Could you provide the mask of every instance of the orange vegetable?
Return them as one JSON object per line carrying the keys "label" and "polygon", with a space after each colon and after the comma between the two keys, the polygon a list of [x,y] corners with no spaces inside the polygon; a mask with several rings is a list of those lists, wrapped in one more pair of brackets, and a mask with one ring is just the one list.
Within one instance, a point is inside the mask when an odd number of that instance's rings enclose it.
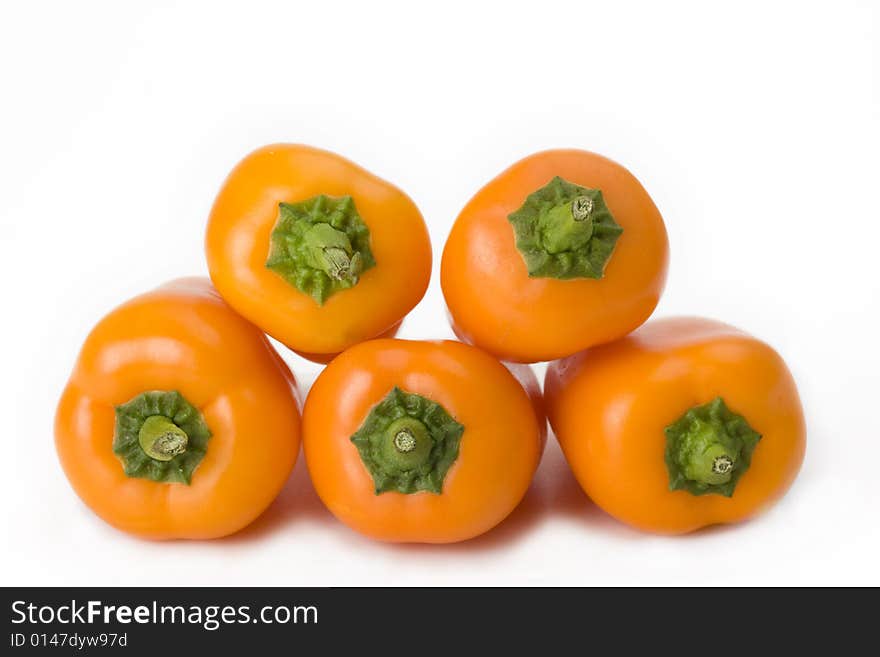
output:
{"label": "orange vegetable", "polygon": [[338,519],[367,536],[386,541],[442,543],[464,540],[486,532],[504,519],[522,499],[538,464],[543,444],[544,418],[534,376],[518,370],[532,397],[501,363],[474,347],[451,341],[437,342],[378,340],[356,345],[333,360],[317,379],[307,398],[303,419],[304,448],[311,479],[322,501]]}
{"label": "orange vegetable", "polygon": [[229,175],[212,207],[206,235],[206,250],[210,275],[216,287],[231,306],[276,339],[308,358],[323,362],[360,341],[394,334],[402,319],[424,295],[430,278],[432,255],[427,229],[417,207],[403,192],[347,160],[331,153],[301,145],[275,144],[250,153]]}
{"label": "orange vegetable", "polygon": [[677,535],[710,525],[742,521],[768,508],[788,490],[800,469],[805,449],[805,430],[802,409],[794,381],[781,357],[769,346],[732,327],[706,319],[679,318],[653,321],[624,339],[580,353],[550,365],[544,384],[549,419],[568,461],[583,489],[597,505],[618,519],[641,530]]}
{"label": "orange vegetable", "polygon": [[60,401],[55,422],[56,445],[61,464],[76,493],[104,520],[121,530],[152,539],[213,538],[230,534],[248,525],[273,501],[288,477],[298,454],[300,419],[293,376],[262,333],[231,310],[205,279],[181,279],[130,300],[102,319],[87,338]]}
{"label": "orange vegetable", "polygon": [[516,163],[482,188],[461,211],[446,242],[441,263],[441,284],[457,335],[464,339],[508,361],[533,362],[564,357],[588,347],[622,337],[642,324],[654,310],[666,280],[668,245],[664,222],[646,191],[625,168],[599,155],[579,150],[554,150],[538,153]]}

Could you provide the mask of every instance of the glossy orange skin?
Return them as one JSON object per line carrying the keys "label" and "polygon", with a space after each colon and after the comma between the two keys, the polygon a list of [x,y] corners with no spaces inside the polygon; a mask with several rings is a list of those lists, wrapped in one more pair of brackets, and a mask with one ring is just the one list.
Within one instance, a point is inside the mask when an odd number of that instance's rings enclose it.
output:
{"label": "glossy orange skin", "polygon": [[[612,516],[639,529],[662,534],[683,534],[709,525],[741,522],[768,508],[788,490],[802,465],[805,449],[805,428],[802,408],[794,381],[782,358],[768,345],[730,326],[712,320],[692,318],[673,318],[652,321],[621,341],[593,348],[550,365],[545,381],[545,397],[550,422],[579,483],[594,502]],[[684,490],[670,491],[664,456],[666,442],[664,429],[694,406],[710,401],[720,395],[731,410],[745,417],[753,429],[763,435],[753,453],[750,468],[743,474],[730,498],[715,494],[696,496]]]}
{"label": "glossy orange skin", "polygon": [[[55,422],[56,448],[65,473],[78,495],[99,517],[119,529],[149,539],[205,539],[221,537],[240,530],[262,513],[280,492],[297,458],[300,439],[300,416],[294,377],[263,334],[233,311],[204,278],[181,279],[130,300],[104,317],[87,337],[58,406]],[[212,433],[205,456],[195,470],[190,485],[127,477],[117,456],[112,451],[116,406],[148,390],[178,391],[201,411]]]}
{"label": "glossy orange skin", "polygon": [[[620,338],[641,325],[652,313],[664,288],[668,264],[668,240],[662,217],[641,184],[623,167],[597,154],[578,150],[550,150],[529,156],[513,165],[481,189],[461,211],[446,242],[441,263],[441,284],[456,335],[508,361],[535,362],[565,357],[590,346]],[[547,184],[555,176],[585,187],[600,189],[613,217],[624,229],[607,264],[603,278],[560,280],[549,278],[530,278],[520,252],[516,250],[514,230],[506,217],[521,207],[528,195]]]}
{"label": "glossy orange skin", "polygon": [[544,405],[543,395],[540,384],[531,366],[520,363],[504,362],[502,363],[515,378],[526,392],[532,404],[533,410],[539,426],[540,438],[540,455],[543,455],[544,448],[546,445],[548,423],[546,417],[546,411]]}
{"label": "glossy orange skin", "polygon": [[[393,335],[405,315],[420,301],[428,286],[433,258],[427,229],[418,208],[403,192],[353,163],[333,153],[301,145],[277,144],[258,149],[242,160],[230,174],[219,193],[210,214],[206,236],[206,253],[210,274],[215,286],[232,307],[273,337],[305,357],[323,363],[353,344],[380,336]],[[335,196],[350,195],[371,233],[371,248],[377,264],[365,272],[354,287],[336,293],[320,305],[265,266],[269,251],[270,235],[278,217],[278,203],[302,201],[320,194]]]}
{"label": "glossy orange skin", "polygon": [[[303,417],[304,450],[312,482],[325,505],[340,520],[362,534],[382,541],[437,543],[461,541],[482,534],[501,522],[521,501],[537,467],[542,449],[543,418],[536,417],[534,402],[513,375],[498,361],[474,347],[453,341],[374,340],[357,345],[333,360],[316,380],[306,401]],[[372,478],[351,439],[370,411],[394,386],[430,398],[443,406],[465,429],[461,439],[459,456],[446,475],[441,495],[423,491],[411,494],[388,492],[376,495]]]}
{"label": "glossy orange skin", "polygon": [[[297,351],[297,353],[302,357],[317,363],[325,365],[332,361],[339,353],[332,353],[320,354]],[[402,320],[378,336],[374,339],[385,338],[391,338],[395,337],[401,326]]]}

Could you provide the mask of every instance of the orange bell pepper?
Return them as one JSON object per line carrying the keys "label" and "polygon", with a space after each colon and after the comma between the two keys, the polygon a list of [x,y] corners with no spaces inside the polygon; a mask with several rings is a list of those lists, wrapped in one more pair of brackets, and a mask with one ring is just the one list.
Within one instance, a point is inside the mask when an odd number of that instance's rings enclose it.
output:
{"label": "orange bell pepper", "polygon": [[532,362],[561,358],[596,344],[620,338],[641,325],[653,311],[664,287],[668,261],[667,235],[661,215],[640,183],[623,167],[599,155],[579,150],[550,150],[520,160],[481,189],[461,211],[446,242],[441,263],[441,285],[457,336],[507,361]]}
{"label": "orange bell pepper", "polygon": [[103,318],[88,336],[58,406],[55,424],[56,447],[63,469],[76,492],[92,510],[112,526],[148,539],[215,538],[240,530],[261,514],[281,490],[294,464],[299,450],[300,416],[293,375],[261,333],[230,309],[205,279],[181,279],[130,300]]}
{"label": "orange bell pepper", "polygon": [[360,341],[394,334],[403,318],[423,297],[430,278],[432,255],[427,228],[415,204],[399,189],[335,154],[301,145],[275,144],[253,152],[237,165],[225,182],[211,210],[206,237],[207,262],[214,285],[232,307],[276,339],[307,358],[323,362]]}
{"label": "orange bell pepper", "polygon": [[676,318],[652,321],[624,339],[557,361],[550,366],[544,383],[548,417],[566,457],[583,489],[597,505],[618,519],[637,528],[657,533],[680,534],[710,525],[743,521],[768,508],[789,489],[799,470],[805,453],[805,430],[803,412],[794,381],[782,358],[766,344],[732,327],[706,319]]}
{"label": "orange bell pepper", "polygon": [[542,450],[545,422],[537,382],[532,374],[519,367],[513,375],[501,363],[476,348],[456,342],[377,340],[356,345],[333,360],[316,380],[306,401],[303,417],[304,450],[312,481],[322,501],[338,519],[364,535],[385,541],[441,543],[460,541],[479,535],[502,521],[521,501],[537,467]]}

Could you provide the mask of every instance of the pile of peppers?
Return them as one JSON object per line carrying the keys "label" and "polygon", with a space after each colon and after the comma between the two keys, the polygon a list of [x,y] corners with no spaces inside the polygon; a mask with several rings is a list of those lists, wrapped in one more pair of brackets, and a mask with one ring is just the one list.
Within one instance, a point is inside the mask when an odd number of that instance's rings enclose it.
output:
{"label": "pile of peppers", "polygon": [[[548,422],[578,483],[597,507],[634,528],[660,534],[684,534],[707,526],[742,521],[764,511],[790,488],[806,451],[804,417],[796,386],[784,361],[770,346],[732,326],[700,317],[650,319],[665,286],[670,252],[664,220],[645,189],[627,169],[600,155],[580,150],[547,150],[518,161],[476,192],[454,221],[442,252],[439,279],[457,340],[401,340],[394,337],[404,319],[426,294],[432,271],[432,246],[420,209],[403,191],[338,155],[304,145],[274,144],[245,156],[224,181],[207,219],[205,249],[210,277],[177,279],[128,301],[101,319],[86,339],[56,410],[55,439],[60,462],[75,492],[97,515],[117,529],[149,539],[211,539],[238,532],[259,517],[282,491],[302,446],[310,478],[322,502],[339,520],[364,535],[383,541],[445,543],[475,538],[501,523],[525,497],[545,449]],[[267,336],[307,359],[326,365],[302,402],[296,378]],[[530,363],[549,361],[542,390]]]}

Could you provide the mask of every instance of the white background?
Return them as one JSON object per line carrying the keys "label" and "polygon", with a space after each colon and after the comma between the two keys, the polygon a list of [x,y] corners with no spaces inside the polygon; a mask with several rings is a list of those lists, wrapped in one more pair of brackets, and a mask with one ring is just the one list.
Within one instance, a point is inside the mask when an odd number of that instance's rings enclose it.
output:
{"label": "white background", "polygon": [[[880,312],[877,15],[870,2],[561,2],[493,3],[241,2],[239,7],[154,2],[5,3],[0,11],[0,404],[0,506],[0,584],[74,584],[331,585],[392,584],[880,584],[880,419]],[[672,251],[670,277],[656,315],[703,314],[740,326],[769,342],[787,359],[799,384],[808,420],[808,450],[802,473],[787,497],[767,515],[745,525],[674,539],[638,534],[603,515],[578,490],[552,439],[530,494],[506,522],[482,538],[452,547],[392,546],[370,542],[333,520],[312,492],[302,458],[282,496],[255,525],[233,538],[211,542],[144,543],[107,527],[70,490],[54,454],[52,427],[55,405],[84,337],[96,321],[119,302],[174,277],[206,272],[202,244],[206,215],[225,174],[248,150],[275,141],[305,142],[341,153],[409,192],[427,218],[437,257],[455,214],[478,187],[515,160],[541,148],[582,146],[629,166],[650,192],[667,221]],[[436,266],[430,292],[405,323],[402,337],[449,337]],[[319,368],[285,353],[301,381],[311,382]]]}

